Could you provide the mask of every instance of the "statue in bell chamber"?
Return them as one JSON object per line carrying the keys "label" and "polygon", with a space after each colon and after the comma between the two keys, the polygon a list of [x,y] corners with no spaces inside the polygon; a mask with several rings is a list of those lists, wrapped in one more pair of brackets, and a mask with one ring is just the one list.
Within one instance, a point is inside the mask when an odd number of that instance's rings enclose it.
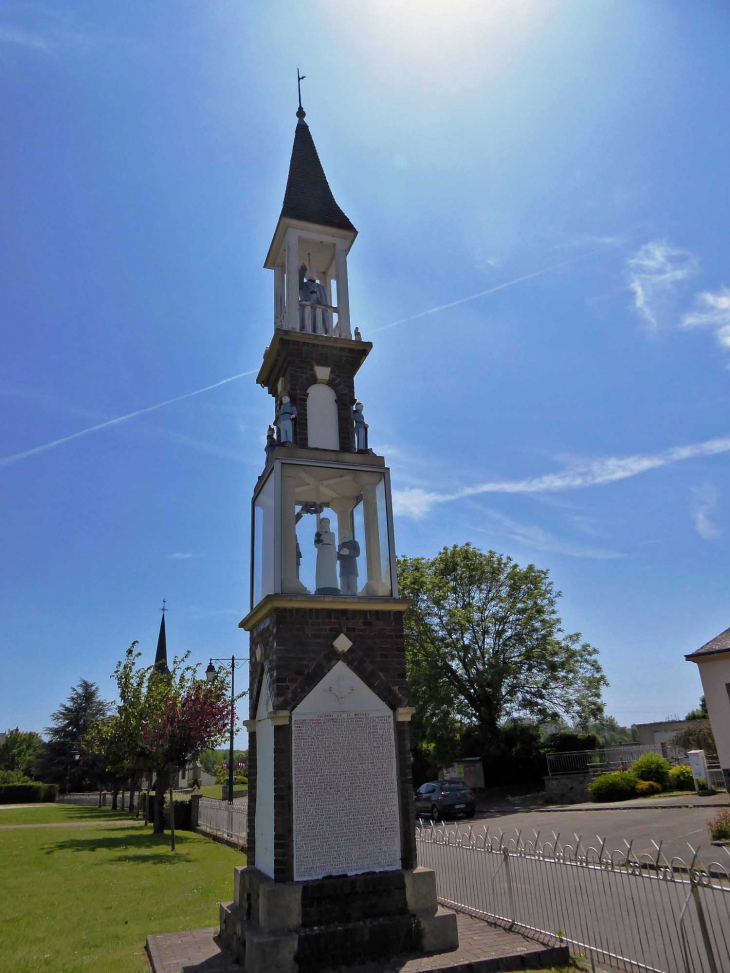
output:
{"label": "statue in bell chamber", "polygon": [[316,561],[316,594],[327,594],[340,595],[340,590],[337,583],[337,544],[335,535],[330,528],[330,521],[328,517],[323,517],[318,520],[318,525],[314,537],[314,544],[317,550]]}
{"label": "statue in bell chamber", "polygon": [[277,412],[276,423],[279,430],[281,444],[293,444],[293,423],[297,416],[297,408],[291,403],[288,395],[284,394],[281,398],[279,408]]}
{"label": "statue in bell chamber", "polygon": [[[329,334],[329,311],[324,308],[328,305],[327,293],[323,284],[318,281],[316,272],[307,269],[306,265],[302,264],[299,270],[299,330],[303,332]],[[309,305],[319,305],[323,307],[314,307]]]}
{"label": "statue in bell chamber", "polygon": [[265,452],[268,457],[276,446],[276,433],[273,425],[269,425],[268,428],[266,438]]}
{"label": "statue in bell chamber", "polygon": [[341,535],[341,540],[338,548],[337,557],[340,575],[340,588],[342,595],[357,595],[357,588],[358,570],[357,559],[360,555],[360,545],[354,538],[353,530],[344,530]]}
{"label": "statue in bell chamber", "polygon": [[363,402],[357,401],[353,413],[353,418],[355,430],[355,448],[356,452],[368,452],[368,425],[365,421],[363,411]]}

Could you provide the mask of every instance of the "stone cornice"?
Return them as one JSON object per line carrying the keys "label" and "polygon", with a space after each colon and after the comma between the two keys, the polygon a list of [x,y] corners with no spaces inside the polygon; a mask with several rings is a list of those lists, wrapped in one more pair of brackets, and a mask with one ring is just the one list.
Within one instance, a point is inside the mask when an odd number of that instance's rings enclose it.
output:
{"label": "stone cornice", "polygon": [[386,597],[352,597],[332,595],[310,595],[274,594],[267,596],[239,623],[239,627],[248,631],[274,611],[282,608],[321,609],[394,612],[404,612],[412,605],[409,599]]}

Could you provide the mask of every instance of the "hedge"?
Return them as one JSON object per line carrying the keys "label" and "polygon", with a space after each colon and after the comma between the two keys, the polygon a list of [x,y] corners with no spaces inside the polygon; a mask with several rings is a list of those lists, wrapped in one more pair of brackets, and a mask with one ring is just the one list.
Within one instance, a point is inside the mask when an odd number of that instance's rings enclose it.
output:
{"label": "hedge", "polygon": [[692,771],[690,766],[685,764],[681,764],[671,768],[669,772],[670,786],[672,789],[679,790],[693,791],[695,789]]}
{"label": "hedge", "polygon": [[0,785],[0,804],[13,804],[43,802],[56,802],[58,795],[58,784],[26,783],[24,784],[12,784]]}
{"label": "hedge", "polygon": [[633,773],[625,772],[615,772],[601,775],[595,778],[588,786],[590,792],[594,801],[616,801],[635,797],[638,779]]}
{"label": "hedge", "polygon": [[637,759],[631,766],[630,770],[639,780],[655,782],[665,789],[669,782],[670,764],[666,759],[657,753],[647,752]]}

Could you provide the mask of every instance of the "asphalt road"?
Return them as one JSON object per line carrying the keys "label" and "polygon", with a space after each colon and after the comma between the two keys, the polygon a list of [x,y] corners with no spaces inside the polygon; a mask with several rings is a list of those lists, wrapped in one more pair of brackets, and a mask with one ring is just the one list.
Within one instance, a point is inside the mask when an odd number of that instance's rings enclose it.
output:
{"label": "asphalt road", "polygon": [[[612,851],[626,851],[625,841],[633,842],[632,849],[637,856],[657,854],[652,839],[661,846],[663,855],[670,860],[677,855],[686,862],[693,858],[689,846],[699,851],[699,859],[705,863],[720,862],[730,871],[730,856],[724,849],[711,845],[707,821],[718,813],[718,807],[709,805],[691,808],[671,806],[654,809],[647,808],[572,810],[516,810],[501,806],[489,811],[479,810],[470,824],[480,831],[486,826],[496,833],[500,829],[509,832],[522,831],[523,838],[532,837],[534,832],[539,832],[542,840],[551,840],[553,833],[560,835],[560,841],[575,844],[575,834],[583,836],[583,843],[595,846],[599,838],[606,839],[606,849]],[[446,824],[462,829],[468,824],[462,820]]]}

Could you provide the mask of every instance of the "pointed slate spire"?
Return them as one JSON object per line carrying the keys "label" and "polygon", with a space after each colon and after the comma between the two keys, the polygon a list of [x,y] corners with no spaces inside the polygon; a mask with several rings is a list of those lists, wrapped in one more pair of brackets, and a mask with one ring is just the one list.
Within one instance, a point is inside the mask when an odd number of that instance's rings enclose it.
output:
{"label": "pointed slate spire", "polygon": [[158,639],[154,666],[157,671],[168,676],[169,672],[167,657],[165,618],[166,607],[164,598],[163,600],[162,617]]}
{"label": "pointed slate spire", "polygon": [[337,204],[328,183],[309,128],[305,120],[306,113],[300,105],[297,111],[298,122],[296,128],[287,184],[281,215],[283,217],[356,232],[353,225]]}

